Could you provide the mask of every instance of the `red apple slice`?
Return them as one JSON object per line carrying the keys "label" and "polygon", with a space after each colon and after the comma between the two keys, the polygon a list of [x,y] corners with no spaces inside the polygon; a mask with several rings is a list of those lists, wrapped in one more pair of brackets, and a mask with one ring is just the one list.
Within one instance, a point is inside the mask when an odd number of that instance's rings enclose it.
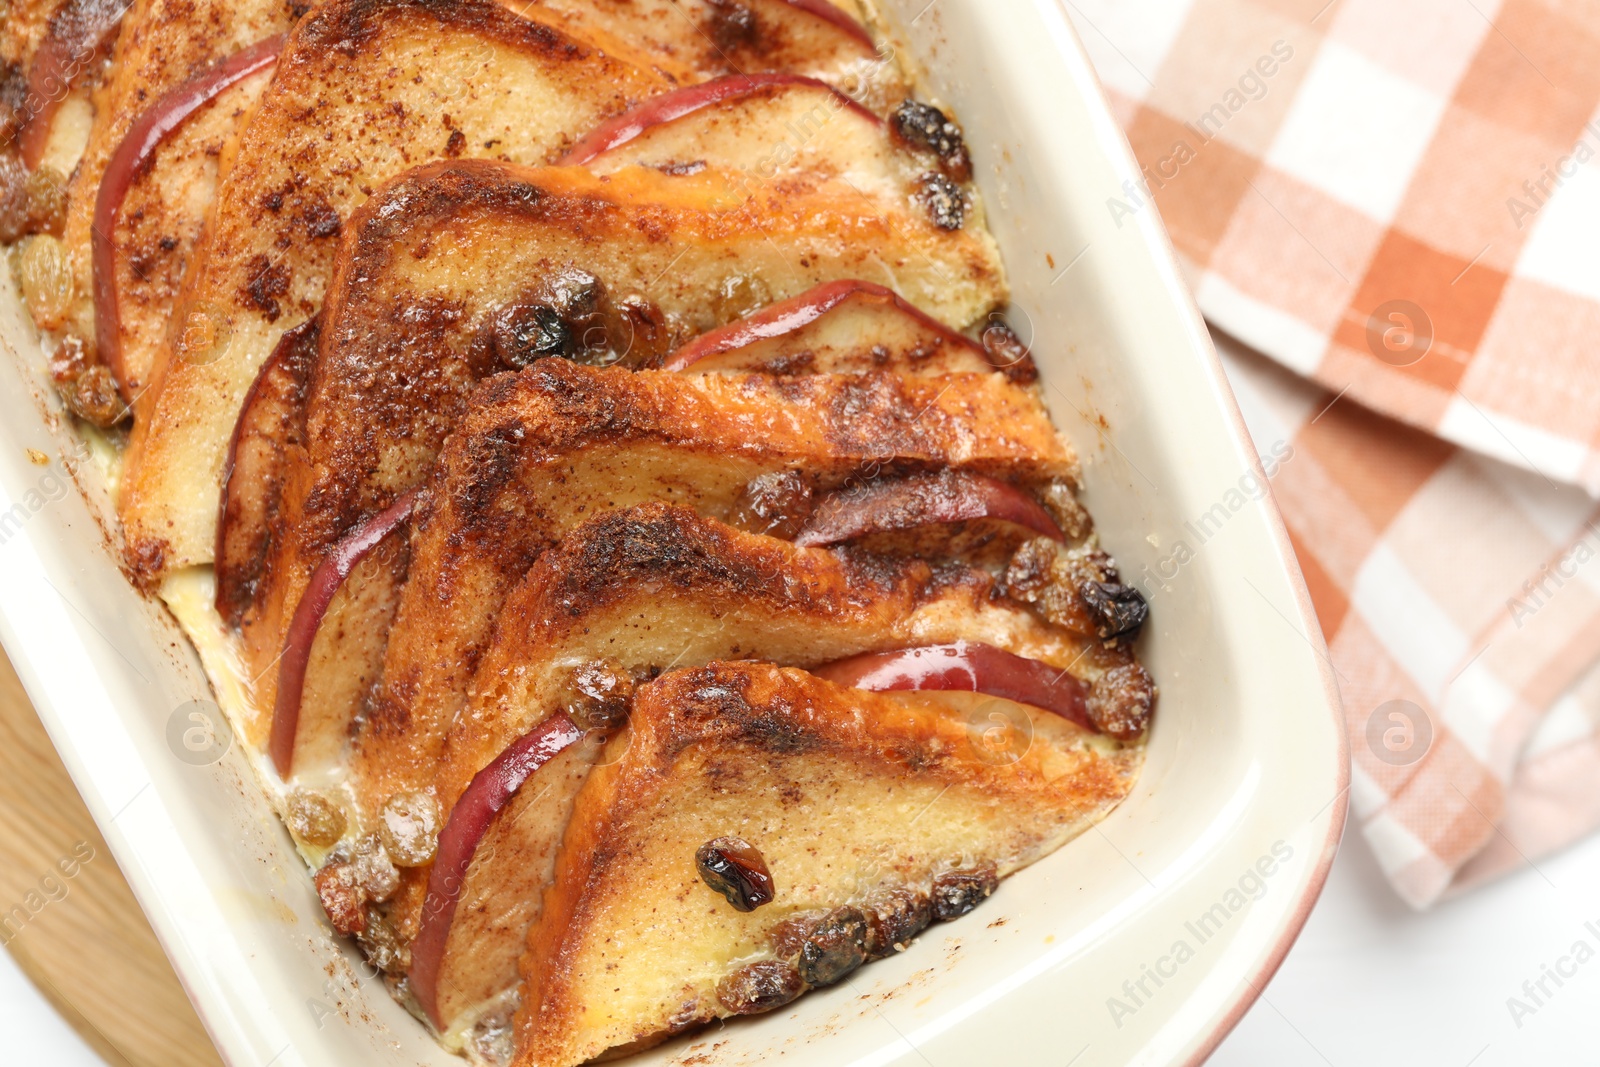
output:
{"label": "red apple slice", "polygon": [[131,5],[124,0],[67,0],[49,16],[44,36],[29,65],[27,95],[23,103],[23,125],[18,134],[18,142],[24,161],[31,170],[37,168],[43,159],[55,114],[70,92],[98,67],[102,58],[111,45],[123,14]]}
{"label": "red apple slice", "polygon": [[876,45],[863,25],[828,0],[784,0],[791,6],[806,12],[832,24],[870,48],[875,49]]}
{"label": "red apple slice", "polygon": [[995,369],[981,344],[947,327],[884,286],[861,280],[848,279],[824,283],[798,296],[763,308],[743,319],[699,336],[667,357],[662,369],[707,371],[852,372],[877,369],[894,362],[912,371],[934,374],[989,371]]}
{"label": "red apple slice", "polygon": [[279,665],[278,683],[268,750],[279,775],[286,779],[290,776],[307,667],[320,625],[341,586],[355,568],[392,533],[410,519],[419,490],[414,489],[400,496],[390,507],[357,525],[331,550],[311,576],[288,628]]}
{"label": "red apple slice", "polygon": [[411,945],[412,959],[409,975],[418,1002],[436,1027],[443,1027],[439,1011],[439,971],[460,897],[477,848],[496,818],[529,778],[585,735],[565,713],[556,713],[537,724],[477,774],[454,806],[439,839],[437,852],[432,866],[419,931]]}
{"label": "red apple slice", "polygon": [[889,652],[860,655],[815,669],[811,673],[837,684],[875,692],[937,690],[981,693],[1048,710],[1088,730],[1099,732],[1088,715],[1084,685],[1067,671],[983,644],[960,641],[949,644],[924,646]]}
{"label": "red apple slice", "polygon": [[227,624],[237,628],[256,596],[257,588],[271,554],[288,449],[304,444],[304,389],[318,349],[318,319],[314,318],[284,333],[245,397],[229,446],[223,473],[214,567],[217,610]]}
{"label": "red apple slice", "polygon": [[793,543],[802,547],[819,547],[850,541],[871,534],[909,530],[925,526],[985,519],[1003,520],[1053,540],[1064,541],[1065,535],[1041,504],[1025,491],[995,479],[971,473],[946,470],[938,473],[881,479],[826,495],[820,500]]}
{"label": "red apple slice", "polygon": [[695,84],[652,98],[635,109],[603,122],[581,140],[559,161],[559,165],[585,165],[603,153],[633,141],[646,131],[726,101],[738,99],[767,88],[803,86],[827,92],[836,97],[842,107],[848,107],[881,128],[883,121],[864,107],[817,79],[787,73],[760,73],[748,75],[735,74]]}
{"label": "red apple slice", "polygon": [[91,256],[98,353],[125,391],[125,370],[122,358],[120,319],[114,269],[115,247],[113,237],[123,203],[132,182],[146,170],[159,146],[199,109],[238,82],[276,63],[286,35],[278,34],[247,47],[162,95],[138,117],[110,157],[98,188],[91,237]]}

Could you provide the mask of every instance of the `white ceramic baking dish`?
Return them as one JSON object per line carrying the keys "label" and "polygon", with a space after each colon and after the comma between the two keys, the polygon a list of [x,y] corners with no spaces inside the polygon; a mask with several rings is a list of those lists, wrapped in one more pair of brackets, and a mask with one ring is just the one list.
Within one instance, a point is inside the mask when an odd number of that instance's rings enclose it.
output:
{"label": "white ceramic baking dish", "polygon": [[[1153,210],[1115,220],[1106,204],[1139,174],[1058,0],[887,0],[882,4],[937,97],[954,106],[970,137],[993,228],[1004,250],[1015,292],[1014,325],[1033,343],[1056,417],[1085,457],[1089,501],[1109,548],[1153,603],[1143,655],[1163,690],[1145,772],[1131,798],[1100,827],[1010,881],[974,916],[928,932],[908,951],[773,1015],[712,1030],[638,1057],[644,1063],[829,1065],[1021,1063],[1178,1064],[1202,1061],[1268,981],[1317,897],[1343,825],[1348,760],[1326,657],[1292,554],[1218,363]],[[234,1067],[456,1065],[330,935],[301,864],[257,788],[236,745],[215,761],[197,713],[217,719],[195,656],[162,608],[131,590],[109,549],[105,479],[55,412],[39,350],[8,277],[0,284],[0,333],[14,357],[0,365],[0,637],[224,1058]],[[1275,463],[1294,461],[1284,442],[1259,442]],[[86,488],[87,501],[71,490],[65,468]]]}

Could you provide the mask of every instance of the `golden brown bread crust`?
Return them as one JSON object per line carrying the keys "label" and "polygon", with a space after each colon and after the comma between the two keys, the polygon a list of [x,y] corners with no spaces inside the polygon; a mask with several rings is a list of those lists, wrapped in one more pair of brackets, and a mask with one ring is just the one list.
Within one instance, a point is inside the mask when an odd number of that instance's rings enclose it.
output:
{"label": "golden brown bread crust", "polygon": [[452,153],[542,163],[597,121],[669,86],[666,80],[553,28],[515,16],[487,0],[331,0],[297,24],[255,113],[233,142],[207,233],[186,276],[176,319],[200,316],[212,329],[187,332],[206,342],[189,348],[180,334],[161,346],[151,388],[138,408],[121,503],[131,565],[149,581],[172,568],[209,561],[216,509],[206,501],[218,485],[223,450],[243,396],[278,336],[318,309],[345,218],[383,180],[418,162]]}
{"label": "golden brown bread crust", "polygon": [[[942,870],[991,864],[1002,877],[1036,860],[1099,819],[1126,794],[1142,759],[1142,747],[1103,752],[1081,744],[1081,734],[1047,715],[1033,721],[1033,745],[1015,762],[998,764],[974,757],[966,718],[929,696],[885,696],[842,689],[798,670],[751,663],[718,663],[665,675],[636,694],[626,752],[591,773],[574,806],[552,884],[523,961],[524,1001],[518,1016],[518,1067],[568,1067],[614,1047],[650,1040],[733,1012],[717,996],[717,980],[750,961],[780,957],[771,935],[782,920],[843,905],[863,906],[873,892],[899,885],[924,888]],[[698,845],[731,833],[759,848],[776,882],[776,900],[747,914],[736,911],[699,881],[694,858]]]}
{"label": "golden brown bread crust", "polygon": [[366,718],[361,745],[385,744],[379,765],[409,781],[437,759],[438,741],[460,706],[505,598],[538,556],[579,523],[602,512],[655,500],[676,502],[713,517],[725,517],[750,479],[770,471],[803,470],[825,488],[871,468],[954,466],[1030,483],[1068,475],[1076,464],[1035,395],[991,374],[950,377],[942,381],[900,380],[891,375],[819,376],[798,379],[595,370],[553,359],[486,381],[442,453],[419,506],[412,536],[410,569],[385,656],[383,683]]}

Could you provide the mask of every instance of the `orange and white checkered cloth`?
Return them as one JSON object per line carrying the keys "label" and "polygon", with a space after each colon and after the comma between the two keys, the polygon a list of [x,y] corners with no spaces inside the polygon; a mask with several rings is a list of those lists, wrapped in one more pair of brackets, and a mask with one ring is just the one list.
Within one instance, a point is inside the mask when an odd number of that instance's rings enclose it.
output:
{"label": "orange and white checkered cloth", "polygon": [[1154,204],[1161,211],[1208,321],[1273,362],[1223,344],[1258,445],[1293,444],[1273,483],[1325,629],[1353,743],[1352,812],[1400,894],[1416,907],[1555,850],[1600,825],[1600,376],[1600,7],[1592,0],[1066,0],[1147,179],[1106,203],[1115,219]]}

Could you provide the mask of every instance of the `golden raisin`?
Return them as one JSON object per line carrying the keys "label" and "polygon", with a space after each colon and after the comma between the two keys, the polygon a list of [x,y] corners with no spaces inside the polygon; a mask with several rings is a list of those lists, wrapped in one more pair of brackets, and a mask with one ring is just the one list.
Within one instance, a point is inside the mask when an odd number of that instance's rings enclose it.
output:
{"label": "golden raisin", "polygon": [[321,792],[302,788],[291,793],[287,807],[287,825],[295,839],[316,848],[331,847],[342,838],[347,824],[346,813],[339,804]]}
{"label": "golden raisin", "polygon": [[442,815],[439,803],[431,794],[421,791],[407,791],[394,794],[385,803],[380,813],[379,835],[393,863],[401,867],[419,867],[431,862],[436,852],[442,821]]}

